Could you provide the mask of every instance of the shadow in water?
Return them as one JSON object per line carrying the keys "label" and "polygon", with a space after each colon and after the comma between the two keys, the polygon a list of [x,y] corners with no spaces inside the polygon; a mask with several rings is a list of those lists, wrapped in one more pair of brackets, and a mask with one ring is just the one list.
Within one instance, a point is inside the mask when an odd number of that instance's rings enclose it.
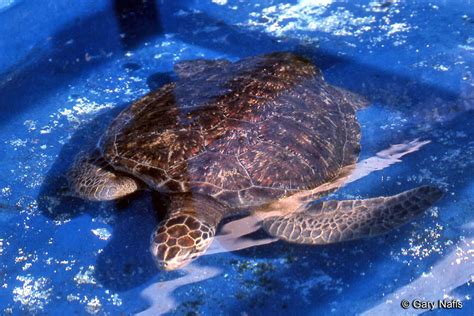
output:
{"label": "shadow in water", "polygon": [[170,72],[162,73],[164,72],[159,72],[151,75],[147,78],[147,84],[150,90],[153,91],[159,88],[164,85],[173,81],[176,79],[175,74]]}
{"label": "shadow in water", "polygon": [[134,196],[130,196],[118,202],[116,208],[111,210],[117,213],[113,225],[112,236],[104,250],[97,258],[95,276],[100,283],[106,287],[118,291],[123,291],[137,286],[145,282],[159,272],[153,260],[149,251],[150,237],[158,222],[160,209],[153,208],[149,194],[135,194]]}
{"label": "shadow in water", "polygon": [[40,211],[49,218],[60,220],[64,220],[86,214],[94,218],[112,219],[110,224],[113,228],[112,234],[103,252],[98,255],[95,272],[95,276],[99,282],[108,288],[119,291],[129,289],[145,282],[157,273],[157,269],[149,253],[149,244],[150,236],[157,223],[156,218],[160,216],[160,208],[153,208],[150,195],[146,192],[139,192],[115,202],[91,202],[68,196],[68,184],[65,176],[69,170],[75,156],[80,152],[93,149],[105,129],[113,118],[119,113],[123,106],[119,106],[114,109],[98,115],[95,119],[81,127],[75,132],[68,143],[64,145],[58,157],[45,178],[38,198]]}
{"label": "shadow in water", "polygon": [[145,0],[141,1],[129,0],[114,0],[114,10],[119,25],[121,36],[121,40],[125,49],[133,49],[148,38],[156,35],[162,33],[162,28],[160,20],[159,12],[154,0]]}
{"label": "shadow in water", "polygon": [[[99,254],[96,265],[95,276],[105,287],[118,291],[123,291],[137,286],[145,282],[159,272],[149,253],[150,237],[159,220],[165,215],[166,211],[167,200],[157,192],[140,191],[114,202],[91,202],[70,196],[66,175],[71,167],[75,157],[82,151],[90,151],[94,149],[98,141],[110,123],[128,104],[118,106],[113,109],[102,113],[75,131],[69,141],[65,144],[43,182],[38,198],[40,211],[49,218],[60,220],[64,220],[86,214],[94,218],[113,218],[110,224],[113,228],[110,240],[104,250]],[[173,80],[174,74],[170,73],[155,73],[146,80],[151,91]],[[136,69],[136,65],[126,64],[126,68],[132,71]]]}

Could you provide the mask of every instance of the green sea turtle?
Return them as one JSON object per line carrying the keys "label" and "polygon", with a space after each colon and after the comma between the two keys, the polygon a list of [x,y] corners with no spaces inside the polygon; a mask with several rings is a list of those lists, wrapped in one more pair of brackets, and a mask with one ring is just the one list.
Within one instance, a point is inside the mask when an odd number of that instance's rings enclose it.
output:
{"label": "green sea turtle", "polygon": [[308,60],[291,53],[274,53],[244,59],[234,63],[224,60],[197,60],[180,62],[174,66],[179,79],[148,94],[120,113],[111,124],[92,153],[80,155],[69,175],[72,192],[85,199],[99,201],[118,199],[144,187],[161,192],[169,198],[168,213],[151,236],[151,253],[160,268],[168,270],[180,268],[205,252],[213,239],[219,222],[225,217],[244,212],[259,214],[261,226],[272,236],[289,242],[305,244],[327,244],[381,234],[407,223],[437,201],[443,195],[437,187],[423,186],[388,197],[380,197],[362,200],[328,201],[309,203],[325,192],[317,189],[344,177],[356,163],[360,149],[360,129],[354,112],[365,105],[365,101],[353,94],[326,83],[319,69]]}

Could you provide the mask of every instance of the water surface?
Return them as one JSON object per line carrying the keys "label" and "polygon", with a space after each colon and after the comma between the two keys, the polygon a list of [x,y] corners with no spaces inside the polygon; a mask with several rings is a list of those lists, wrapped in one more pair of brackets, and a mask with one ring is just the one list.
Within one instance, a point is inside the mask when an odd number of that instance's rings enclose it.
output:
{"label": "water surface", "polygon": [[[73,5],[65,1],[47,1],[42,4],[20,0],[0,2],[0,261],[0,306],[3,313],[24,314],[105,313],[238,314],[402,314],[400,299],[460,299],[465,307],[460,311],[436,311],[440,314],[473,315],[474,237],[474,144],[473,137],[474,79],[474,7],[471,1],[398,2],[332,1],[180,1],[132,6],[125,1],[87,1]],[[158,201],[147,192],[119,202],[90,203],[61,196],[65,188],[63,176],[75,154],[96,142],[112,118],[125,106],[174,78],[173,65],[181,60],[198,58],[239,60],[244,57],[274,51],[294,51],[308,56],[321,68],[327,81],[365,96],[372,104],[357,114],[362,127],[362,149],[358,173],[331,197],[339,199],[365,198],[393,194],[429,182],[446,190],[445,197],[421,218],[385,236],[316,248],[276,242],[259,230],[242,239],[229,238],[224,233],[243,234],[241,222],[228,222],[210,252],[182,271],[159,272],[148,253],[149,237],[158,220],[151,208]]]}

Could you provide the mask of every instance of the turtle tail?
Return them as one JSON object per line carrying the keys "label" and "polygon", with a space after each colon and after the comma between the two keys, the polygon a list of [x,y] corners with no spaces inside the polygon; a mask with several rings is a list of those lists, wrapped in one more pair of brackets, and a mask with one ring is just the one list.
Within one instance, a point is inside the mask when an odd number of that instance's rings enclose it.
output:
{"label": "turtle tail", "polygon": [[409,222],[422,213],[442,197],[443,193],[439,188],[431,186],[422,186],[393,196],[373,198],[364,200],[324,201],[311,205],[301,212],[284,216],[275,216],[264,219],[262,223],[264,228],[270,235],[289,242],[303,244],[324,244],[335,243],[383,234],[403,225]]}

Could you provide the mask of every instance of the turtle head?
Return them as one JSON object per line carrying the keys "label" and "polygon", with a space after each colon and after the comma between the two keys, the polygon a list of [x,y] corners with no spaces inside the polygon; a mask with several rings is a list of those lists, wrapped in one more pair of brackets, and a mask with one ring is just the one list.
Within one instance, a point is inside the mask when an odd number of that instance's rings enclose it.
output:
{"label": "turtle head", "polygon": [[186,214],[174,216],[166,219],[161,222],[151,238],[151,246],[150,250],[156,263],[160,269],[167,270],[175,270],[183,267],[205,252],[211,243],[215,234],[215,226],[206,223],[195,216]]}

